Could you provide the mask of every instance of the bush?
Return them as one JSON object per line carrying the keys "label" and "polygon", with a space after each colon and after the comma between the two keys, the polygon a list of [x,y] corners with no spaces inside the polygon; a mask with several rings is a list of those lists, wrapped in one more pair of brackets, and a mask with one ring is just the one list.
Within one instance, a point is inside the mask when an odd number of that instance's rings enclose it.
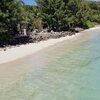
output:
{"label": "bush", "polygon": [[42,23],[42,19],[41,18],[37,18],[36,20],[35,18],[34,25],[35,29],[38,29],[38,31],[42,31],[43,27]]}
{"label": "bush", "polygon": [[86,21],[84,24],[85,29],[86,28],[90,28],[95,26],[96,25],[98,24],[95,22]]}
{"label": "bush", "polygon": [[12,39],[12,37],[9,33],[5,32],[4,33],[0,33],[0,46],[3,46],[9,44]]}

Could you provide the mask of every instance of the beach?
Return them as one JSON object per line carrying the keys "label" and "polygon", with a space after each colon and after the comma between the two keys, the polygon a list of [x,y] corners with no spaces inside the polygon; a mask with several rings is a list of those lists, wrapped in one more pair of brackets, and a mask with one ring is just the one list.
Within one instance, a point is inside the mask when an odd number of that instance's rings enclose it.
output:
{"label": "beach", "polygon": [[[17,59],[22,58],[29,55],[33,54],[43,49],[56,44],[57,43],[64,41],[68,39],[71,39],[76,37],[81,34],[81,32],[76,34],[75,35],[63,37],[56,39],[50,39],[46,41],[42,41],[38,43],[32,43],[24,45],[18,46],[20,47],[17,46],[13,48],[9,48],[5,50],[0,51],[0,64],[6,63],[17,60]],[[84,31],[82,32],[84,32],[97,29],[100,28],[100,26],[96,26],[96,27],[88,29]]]}
{"label": "beach", "polygon": [[[31,44],[25,45],[19,47],[8,48],[6,51],[1,51],[3,52],[7,52],[11,50],[12,50],[15,58],[16,54],[18,58],[20,53],[20,57],[22,57],[14,61],[12,58],[12,61],[8,63],[2,64],[0,64],[0,100],[48,100],[53,100],[51,99],[58,100],[100,100],[100,95],[99,97],[100,91],[100,71],[99,73],[100,67],[100,28],[93,28],[88,30],[81,32],[80,33],[70,38],[66,37],[64,37],[69,39],[66,39],[62,38],[45,41],[43,42]],[[5,56],[10,59],[12,53],[9,53],[9,55]],[[16,48],[19,50],[19,54],[16,50]],[[23,50],[22,53],[21,55],[20,50]],[[30,51],[26,51],[29,50],[32,52],[31,53],[27,53]],[[31,51],[31,47],[34,51]],[[48,48],[47,42],[49,46]],[[50,42],[49,44],[48,41]],[[55,45],[54,43],[55,40]],[[51,43],[52,47],[50,44]],[[43,46],[46,45],[45,47]],[[23,53],[23,58],[22,56]]]}

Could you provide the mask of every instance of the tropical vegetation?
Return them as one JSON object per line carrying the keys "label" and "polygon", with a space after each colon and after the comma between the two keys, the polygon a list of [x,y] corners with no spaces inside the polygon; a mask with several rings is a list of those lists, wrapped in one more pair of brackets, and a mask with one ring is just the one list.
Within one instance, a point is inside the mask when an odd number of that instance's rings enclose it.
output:
{"label": "tropical vegetation", "polygon": [[49,31],[53,30],[54,31],[65,31],[71,28],[78,27],[85,28],[89,28],[95,26],[96,24],[100,24],[100,2],[96,2],[83,0],[35,0],[37,4],[36,6],[26,5],[25,5],[23,1],[19,0],[1,0],[0,3],[0,43],[3,42],[9,42],[15,35],[20,33],[23,28],[27,29],[27,31],[32,31],[35,29],[39,30],[37,31],[41,31],[45,28]]}

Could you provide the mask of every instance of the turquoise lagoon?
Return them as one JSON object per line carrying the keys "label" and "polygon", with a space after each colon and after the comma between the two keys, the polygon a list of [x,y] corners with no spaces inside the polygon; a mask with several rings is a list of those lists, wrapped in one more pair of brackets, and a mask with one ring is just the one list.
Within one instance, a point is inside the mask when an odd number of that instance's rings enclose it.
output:
{"label": "turquoise lagoon", "polygon": [[100,29],[95,29],[97,30],[85,31],[87,32],[82,32],[82,34],[72,39],[64,41],[60,43],[50,47],[38,52],[35,54],[22,59],[20,59],[14,62],[6,64],[0,65],[0,69],[3,73],[0,73],[0,100],[100,100]]}

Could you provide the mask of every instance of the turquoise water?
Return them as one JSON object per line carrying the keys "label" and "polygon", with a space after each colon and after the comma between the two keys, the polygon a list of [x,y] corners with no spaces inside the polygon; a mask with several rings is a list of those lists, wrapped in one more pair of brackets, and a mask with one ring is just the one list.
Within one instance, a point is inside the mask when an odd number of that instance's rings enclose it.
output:
{"label": "turquoise water", "polygon": [[[4,72],[4,70],[9,74],[5,75],[4,73],[0,80],[0,100],[100,100],[100,29],[96,29],[98,30],[88,31],[90,32],[84,32],[79,36],[73,39],[64,41],[64,42],[57,44],[54,46],[45,49],[39,52],[34,55],[18,60],[18,61],[3,65],[0,65],[0,66]],[[17,77],[15,82],[14,78]],[[9,83],[8,85],[6,84]]]}

